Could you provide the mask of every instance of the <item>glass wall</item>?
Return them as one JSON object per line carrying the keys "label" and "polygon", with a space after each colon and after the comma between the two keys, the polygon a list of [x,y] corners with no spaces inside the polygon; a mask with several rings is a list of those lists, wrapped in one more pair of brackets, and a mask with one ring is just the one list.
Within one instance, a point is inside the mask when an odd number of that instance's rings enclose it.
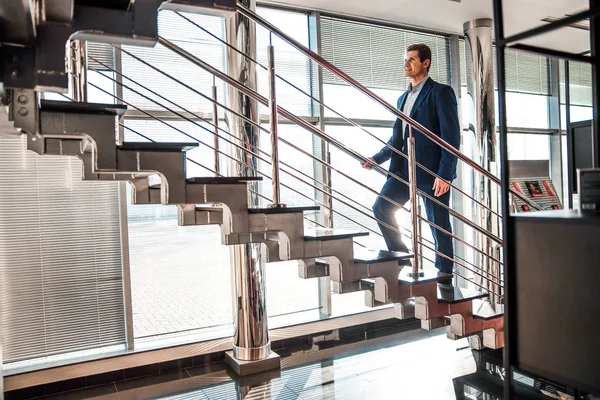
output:
{"label": "glass wall", "polygon": [[[194,339],[228,336],[231,332],[232,318],[230,256],[229,249],[221,244],[218,226],[178,227],[176,206],[134,205],[127,203],[127,217],[132,293],[134,335],[137,343],[195,334]],[[126,141],[183,142],[200,142],[199,147],[187,153],[187,177],[214,175],[215,152],[209,148],[214,142],[212,121],[213,107],[208,98],[215,83],[219,101],[228,99],[225,84],[159,45],[153,48],[123,46],[121,57],[115,57],[112,45],[90,46],[89,96],[91,101],[113,104],[116,95],[124,99],[129,108],[123,127]],[[449,37],[323,15],[320,24],[321,37],[316,39],[315,18],[307,13],[260,7],[257,12],[301,43],[315,50],[319,41],[323,56],[392,105],[406,89],[408,83],[402,68],[406,45],[413,43],[427,43],[433,50],[432,78],[439,82],[450,84]],[[366,158],[375,154],[391,136],[394,115],[326,71],[320,86],[317,66],[296,50],[260,27],[257,31],[257,61],[265,67],[267,60],[267,45],[274,44],[279,105],[317,126],[323,125],[327,134]],[[358,245],[382,250],[385,246],[370,208],[386,179],[382,174],[361,168],[358,160],[331,145],[331,163],[339,172],[332,173],[334,227],[370,232],[369,236],[355,239]],[[507,60],[514,74],[509,75],[508,124],[511,128],[547,129],[549,89],[546,58],[511,53]],[[323,311],[318,280],[298,279],[296,261],[267,265],[267,307],[274,326],[297,322],[300,313]],[[159,16],[159,31],[161,35],[221,71],[226,71],[226,50],[219,40],[225,38],[224,22],[221,18],[162,11]],[[280,147],[282,198],[289,206],[314,205],[321,179],[318,163],[283,142]],[[547,135],[514,133],[509,135],[509,159],[545,160],[550,158],[549,139]],[[572,122],[591,117],[586,67],[572,64]],[[320,155],[320,141],[307,131],[281,119],[279,129],[280,137],[308,154]],[[362,311],[362,292],[350,295],[334,296],[333,313]],[[260,184],[261,206],[271,202],[270,164],[259,161],[259,170],[265,180]],[[263,67],[257,66],[258,92],[268,97],[267,74]],[[464,86],[461,91],[463,120],[470,120],[471,101]],[[322,100],[337,112],[327,110],[320,116],[319,105],[297,89]],[[219,108],[220,135],[228,139],[226,114]],[[270,153],[270,137],[261,131],[260,151]],[[324,214],[306,213],[306,226],[313,226]],[[268,130],[268,108],[259,107],[262,127]],[[396,217],[402,226],[410,227],[407,212],[399,211]],[[122,69],[124,87],[116,86],[119,76],[109,68]],[[343,121],[339,114],[356,121],[366,132]],[[463,150],[472,145],[470,137],[465,132]],[[473,185],[469,175],[464,174],[462,185]],[[430,239],[430,230],[424,226],[423,234]],[[120,337],[107,343],[122,342]],[[61,95],[48,97],[65,100]],[[73,345],[64,351],[75,351]],[[461,64],[464,73],[464,52]],[[128,201],[132,192],[127,188]]]}

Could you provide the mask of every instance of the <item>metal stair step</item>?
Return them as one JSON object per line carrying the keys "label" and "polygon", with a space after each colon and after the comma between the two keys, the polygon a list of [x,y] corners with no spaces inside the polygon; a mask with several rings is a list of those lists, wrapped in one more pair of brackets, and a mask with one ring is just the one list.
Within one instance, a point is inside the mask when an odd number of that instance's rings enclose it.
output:
{"label": "metal stair step", "polygon": [[309,211],[318,211],[320,208],[317,206],[302,206],[298,207],[285,207],[263,208],[251,208],[247,211],[251,214],[280,214],[299,213]]}
{"label": "metal stair step", "polygon": [[355,263],[360,264],[370,264],[389,261],[412,259],[415,255],[408,253],[396,252],[381,250],[371,250],[363,248],[355,248],[354,253],[354,259]]}
{"label": "metal stair step", "polygon": [[486,320],[491,320],[497,318],[503,318],[504,314],[504,306],[500,304],[493,306],[488,302],[484,300],[475,300],[473,303],[473,317],[477,319]]}
{"label": "metal stair step", "polygon": [[422,283],[448,279],[452,278],[453,274],[443,274],[438,272],[437,269],[426,269],[422,270],[425,275],[418,277],[414,277],[410,276],[412,271],[412,267],[408,266],[408,267],[403,268],[399,275],[399,281],[402,283],[410,284],[412,285]]}
{"label": "metal stair step", "polygon": [[487,298],[489,294],[478,291],[461,288],[451,285],[438,284],[438,292],[437,296],[440,303],[455,304],[486,298]]}
{"label": "metal stair step", "polygon": [[308,241],[319,241],[336,240],[357,237],[364,236],[368,236],[368,232],[353,231],[349,230],[341,229],[315,228],[305,229],[305,234],[304,239]]}
{"label": "metal stair step", "polygon": [[66,113],[85,114],[108,115],[117,115],[121,118],[127,110],[127,106],[124,105],[80,102],[42,100],[40,103],[40,112],[55,112]]}
{"label": "metal stair step", "polygon": [[198,177],[188,178],[187,181],[188,184],[246,184],[249,182],[257,181],[261,181],[264,179],[261,177],[219,177],[210,176],[206,177]]}
{"label": "metal stair step", "polygon": [[199,143],[195,142],[186,143],[168,142],[164,143],[142,142],[127,142],[118,147],[120,150],[129,151],[162,152],[184,152],[192,149],[198,147]]}

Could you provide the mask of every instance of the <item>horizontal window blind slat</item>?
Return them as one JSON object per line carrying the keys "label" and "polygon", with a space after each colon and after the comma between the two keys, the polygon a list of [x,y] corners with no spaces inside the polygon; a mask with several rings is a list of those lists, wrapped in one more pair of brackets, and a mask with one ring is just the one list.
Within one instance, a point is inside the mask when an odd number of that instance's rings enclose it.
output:
{"label": "horizontal window blind slat", "polygon": [[[449,84],[448,53],[448,41],[446,37],[409,31],[402,29],[352,21],[331,17],[321,17],[322,46],[322,56],[337,67],[362,84],[370,88],[388,89],[402,91],[406,90],[408,83],[403,68],[406,49],[409,44],[423,43],[428,45],[432,51],[432,61],[430,75],[436,81]],[[341,79],[331,73],[324,71],[324,84],[346,84]]]}
{"label": "horizontal window blind slat", "polygon": [[0,232],[0,324],[3,328],[4,363],[125,343],[125,338],[118,187],[114,182],[81,182],[81,160],[59,156],[38,156],[26,150],[25,137],[13,137],[0,141]]}

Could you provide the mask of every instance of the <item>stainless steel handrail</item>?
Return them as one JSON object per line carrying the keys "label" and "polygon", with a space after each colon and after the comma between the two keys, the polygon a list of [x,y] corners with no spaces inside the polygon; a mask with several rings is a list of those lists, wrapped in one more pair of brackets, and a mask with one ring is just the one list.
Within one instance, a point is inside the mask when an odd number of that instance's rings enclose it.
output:
{"label": "stainless steel handrail", "polygon": [[[373,232],[379,235],[379,233],[374,231],[367,227],[358,223],[358,222],[351,219],[342,214],[345,218],[347,218],[354,223],[355,223],[364,227],[372,232]],[[315,200],[293,189],[288,187],[290,189],[307,198],[312,201],[314,201]],[[300,179],[301,181],[318,190],[319,188],[304,181]],[[342,201],[345,204],[360,212],[362,212],[349,204]],[[377,222],[381,222],[376,219],[365,213],[362,214],[364,214],[368,216],[368,217],[377,221]],[[373,190],[367,186],[364,185],[359,182],[356,182],[359,184],[364,187],[368,188],[369,190]],[[287,171],[283,171],[297,179],[299,178],[295,176]],[[167,99],[164,100],[166,100],[178,107],[182,108],[179,106],[175,103]],[[132,80],[133,82],[141,86],[141,87],[145,87],[144,86]],[[389,227],[392,229],[397,232],[399,231],[393,227]],[[157,102],[155,102],[155,103],[163,107],[165,106]],[[212,134],[216,134],[215,133],[209,130],[207,130],[207,131]],[[204,143],[202,144],[206,146],[210,148],[212,148],[211,147]],[[179,115],[183,118],[187,120],[187,117]],[[150,99],[146,96],[142,95],[143,96],[152,101],[154,100]],[[291,119],[297,118],[297,117],[293,115]],[[459,262],[457,262],[458,265],[463,265]],[[321,162],[324,160],[316,159]],[[243,149],[244,151],[248,151],[248,149]],[[262,160],[268,163],[269,162],[263,159]],[[197,140],[198,139],[191,137],[195,140]],[[106,77],[110,80],[112,78]],[[141,95],[138,91],[137,94]],[[361,158],[363,157],[359,155],[360,159]],[[470,220],[469,222],[465,222],[467,223],[470,224]],[[206,122],[210,124],[209,122],[205,120]],[[299,125],[303,125],[301,122]],[[323,182],[319,184],[323,185]],[[331,210],[335,212],[335,210],[331,209]],[[481,233],[485,234],[485,231]],[[173,112],[173,111],[171,109],[170,111]],[[261,96],[259,95],[257,94],[257,96]],[[302,122],[306,122],[304,121],[302,120]],[[468,267],[466,268],[470,270]],[[143,60],[139,60],[142,61],[143,63]],[[145,88],[148,90],[150,89]],[[139,110],[142,111],[143,113],[143,110]],[[229,134],[228,132],[225,133]],[[331,167],[330,165],[327,166]],[[265,175],[266,177],[266,174],[262,174]],[[131,80],[132,79],[128,78],[129,79]],[[132,90],[131,87],[130,90]],[[166,107],[165,107],[165,108],[169,109]],[[174,113],[178,113],[176,112],[174,112]],[[182,132],[182,133],[186,134],[183,132]],[[350,154],[353,155],[355,154]]]}
{"label": "stainless steel handrail", "polygon": [[[212,149],[234,161],[239,162],[228,154],[212,147],[203,141],[190,135],[184,131],[154,116],[138,107],[115,96],[91,83],[89,84],[99,90],[114,97],[125,104],[130,106],[142,113],[174,129],[193,140],[194,140],[208,148]],[[102,76],[120,85],[175,114],[179,114],[183,119],[195,124],[196,122],[184,116],[149,97],[144,95],[127,85],[101,73]],[[340,199],[332,196],[336,200],[368,217],[378,223],[397,233],[402,234],[400,230],[362,211]],[[271,162],[254,153],[220,136],[218,136],[245,152],[249,152],[265,163],[271,164]],[[306,184],[316,190],[322,190],[316,186],[308,183],[286,170],[282,168],[281,171]],[[297,191],[289,186],[282,184],[286,188],[295,192],[312,201],[317,201]],[[374,233],[380,235],[379,233],[355,221],[348,217],[344,216],[352,222],[369,230]],[[273,179],[263,172],[254,168],[251,169],[269,179]],[[201,128],[214,135],[215,133],[206,128],[199,125]],[[151,90],[138,83],[138,85],[151,92]],[[282,162],[282,165],[293,168],[287,164]],[[317,181],[320,185],[324,186],[325,184]],[[409,232],[406,228],[400,228]],[[171,101],[167,99],[170,102],[181,108]],[[96,62],[99,60],[92,59]]]}
{"label": "stainless steel handrail", "polygon": [[[258,93],[242,84],[195,56],[164,38],[159,36],[158,40],[162,45],[220,79],[226,83],[231,85],[245,94],[264,105],[268,105],[268,100]],[[320,138],[327,141],[331,144],[358,160],[363,161],[366,157],[349,148],[342,143],[323,132],[318,128],[280,106],[278,106],[279,113],[289,120],[311,132]],[[500,243],[503,243],[496,236],[491,234],[471,221],[465,219],[461,216],[463,222],[477,230],[484,235]],[[373,165],[374,169],[383,175],[393,177],[403,183],[409,185],[407,181],[377,165]],[[443,206],[451,211],[453,211],[444,205]]]}
{"label": "stainless steel handrail", "polygon": [[[191,123],[195,124],[209,133],[217,136],[243,151],[251,154],[267,164],[271,164],[270,161],[251,151],[233,142],[198,124],[194,121],[178,112],[173,110],[168,107],[145,95],[127,85],[101,73],[99,74],[117,84],[121,85],[136,94],[164,108],[168,111]],[[364,212],[336,197],[332,196],[335,199],[352,208],[397,233],[402,234],[398,229]],[[233,160],[229,155],[217,149],[179,129],[175,128],[169,124],[167,125],[177,130],[184,135],[219,153]],[[180,108],[185,109],[172,101],[130,78],[125,77],[139,86],[162,98]],[[126,103],[142,113],[163,123],[165,122],[138,107],[135,106],[130,103]],[[281,169],[282,171],[298,180],[305,182],[287,170]],[[282,165],[296,170],[295,168],[281,161]],[[322,190],[314,185],[308,183],[314,190]],[[357,181],[356,182],[364,188],[372,189],[367,186]],[[325,184],[311,177],[320,185],[325,186]],[[266,177],[271,179],[273,178],[259,171],[258,172]],[[325,163],[324,161],[313,156],[314,159],[320,162]],[[297,149],[297,147],[286,141],[284,142]],[[93,61],[101,63],[100,61],[90,57]],[[400,227],[408,232],[410,232],[407,228]],[[268,155],[265,151],[259,150],[259,151]],[[228,135],[232,136],[230,133],[225,131]],[[106,94],[110,93],[103,90]],[[122,98],[118,100],[124,101]],[[205,122],[210,125],[210,122]]]}
{"label": "stainless steel handrail", "polygon": [[[275,76],[285,83],[326,109],[330,111],[352,126],[364,132],[388,148],[395,153],[408,160],[408,156],[401,151],[375,135],[354,121],[335,110],[317,98],[306,92],[283,77],[276,73]],[[210,32],[197,23],[191,20],[179,12],[175,13],[188,22],[206,33],[223,45],[267,71],[268,68],[250,56],[242,52],[235,47]],[[450,186],[455,190],[488,211],[502,219],[502,216],[483,203],[462,190],[454,184],[450,182]],[[442,179],[442,177],[427,168],[421,164],[417,162],[416,165],[423,170],[434,177]]]}
{"label": "stainless steel handrail", "polygon": [[[435,143],[458,158],[477,171],[498,185],[501,185],[501,180],[497,177],[476,163],[415,120],[411,118],[352,78],[319,55],[289,36],[272,24],[242,4],[238,2],[237,5],[238,12],[251,20],[267,29],[330,72],[342,79],[359,91],[376,102],[389,111],[408,125],[422,133]],[[528,204],[538,210],[543,209],[536,204],[531,202],[524,196],[510,188],[511,192]]]}
{"label": "stainless steel handrail", "polygon": [[[333,212],[335,212],[341,215],[345,218],[354,223],[361,226],[366,229],[381,236],[378,232],[374,231],[368,227],[367,227],[327,206],[319,202],[316,202]],[[111,95],[116,98],[120,101],[136,109],[141,112],[146,113],[145,111],[134,105],[121,99],[117,96],[113,95],[109,92],[102,89],[92,83],[89,84],[107,94]],[[213,173],[218,176],[223,176],[223,175],[214,170],[207,167],[193,159],[189,157],[186,157],[189,161],[203,168],[208,171]],[[132,128],[120,123],[124,128],[130,130],[136,134],[152,142],[155,141]],[[459,262],[454,260],[457,264],[462,266],[466,269],[470,271],[487,280],[491,280],[491,278],[487,278],[474,270]],[[148,113],[147,115],[154,118],[159,121],[165,124],[171,128],[176,130],[183,134],[184,132],[178,128],[155,117]],[[312,201],[316,201],[308,196],[284,184],[281,186],[283,186]],[[240,162],[229,155],[216,149],[219,153],[224,155],[232,160]],[[317,190],[319,190],[319,188],[307,182],[300,179],[300,181]],[[261,171],[253,168],[254,171],[268,178],[271,178]],[[430,244],[434,244],[428,240],[422,237],[421,236],[420,243],[426,242]],[[336,198],[336,200],[340,201],[346,205],[360,212],[359,210],[349,204],[342,201]],[[191,137],[193,139],[197,141],[207,147],[211,148],[209,145],[195,138]],[[293,167],[288,166],[297,172],[302,174],[308,177],[309,176],[305,174]],[[261,197],[268,201],[271,199],[261,194],[256,193]],[[282,169],[282,171],[298,179],[298,178],[286,170]],[[324,184],[312,177],[309,177],[318,183],[322,185]],[[377,219],[365,213],[362,213],[372,219],[377,220]],[[468,244],[461,239],[453,236],[458,240],[466,244]],[[307,218],[306,219],[313,223],[319,224]],[[425,246],[426,248],[431,249],[431,246]],[[479,269],[479,268],[473,265],[474,268]],[[444,257],[449,258],[445,254]],[[491,283],[497,284],[495,281]],[[112,78],[106,77],[110,80]],[[134,89],[128,88],[132,91]],[[438,229],[440,228],[434,225]]]}

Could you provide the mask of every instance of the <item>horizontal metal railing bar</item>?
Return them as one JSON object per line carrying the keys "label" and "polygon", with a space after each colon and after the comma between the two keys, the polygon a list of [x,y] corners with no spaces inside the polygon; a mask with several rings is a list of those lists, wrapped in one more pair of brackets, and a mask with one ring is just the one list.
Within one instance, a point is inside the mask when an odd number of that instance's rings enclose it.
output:
{"label": "horizontal metal railing bar", "polygon": [[[281,171],[287,173],[301,182],[305,184],[322,193],[331,197],[335,200],[355,210],[380,224],[385,227],[399,234],[403,234],[400,230],[373,216],[340,199],[327,192],[327,191],[320,188],[315,185],[309,183],[287,171],[283,168],[281,168]],[[325,184],[321,186],[326,186]]]}
{"label": "horizontal metal railing bar", "polygon": [[[472,279],[466,277],[457,272],[453,272],[453,275],[457,276],[465,280],[470,282],[476,286],[489,292],[489,288],[486,287],[480,284],[479,284]],[[433,264],[435,264],[435,262],[429,258],[425,256],[422,256],[422,258],[428,261]],[[501,295],[493,291],[490,292],[495,295],[501,297]]]}
{"label": "horizontal metal railing bar", "polygon": [[[352,222],[382,237],[380,233],[344,215],[308,196],[283,183],[282,186],[320,205],[329,209],[330,211],[335,212]],[[114,97],[118,100],[129,106],[133,107],[143,112],[140,108],[130,103],[91,83],[89,84],[105,93]],[[396,232],[402,234],[399,230],[372,216],[365,214],[370,218]],[[166,122],[155,117],[152,118],[185,135],[185,132],[178,128]],[[232,160],[241,164],[242,162],[229,155],[219,150],[216,150],[221,154]],[[189,135],[187,136],[209,148],[215,150],[214,148],[202,141]],[[267,174],[255,168],[250,167],[253,171],[259,173],[268,179],[272,179]],[[333,196],[331,197],[354,209],[360,212],[361,211],[345,202]],[[282,171],[306,184],[306,182],[290,173],[289,171],[282,169]],[[320,190],[316,186],[309,184],[308,185],[315,189]],[[260,159],[269,164],[271,163],[268,160]]]}
{"label": "horizontal metal railing bar", "polygon": [[452,209],[453,208],[448,207],[438,200],[433,197],[422,190],[418,188],[418,194],[419,194],[434,202],[440,206],[446,208],[452,216],[458,219],[462,222],[468,225],[482,234],[500,244],[503,244],[503,240],[497,236],[491,233],[485,229],[474,223],[461,214]]}
{"label": "horizontal metal railing bar", "polygon": [[[497,185],[501,185],[501,180],[473,161],[461,152],[433,133],[425,127],[396,108],[352,78],[319,55],[314,52],[296,40],[290,37],[278,28],[257,14],[238,2],[237,4],[238,12],[264,27],[317,63],[330,72],[344,80],[356,89],[382,106],[414,129],[416,129],[442,148],[455,156],[477,171],[485,176]],[[539,206],[517,192],[509,189],[525,202],[535,209],[542,210]]]}
{"label": "horizontal metal railing bar", "polygon": [[[346,123],[364,132],[400,156],[406,159],[408,158],[406,154],[370,132],[353,120],[343,115],[317,98],[311,95],[279,75],[275,75],[284,82],[310,99],[336,115]],[[177,12],[179,16],[198,28],[205,32],[222,44],[264,69],[268,68],[253,58],[242,52],[233,46],[205,29],[200,25],[179,13]],[[478,200],[468,194],[450,182],[450,186],[460,193],[487,210],[501,218],[501,215],[497,213]],[[437,174],[417,162],[417,166],[424,170],[436,178],[444,179]]]}
{"label": "horizontal metal railing bar", "polygon": [[499,260],[492,256],[486,253],[475,246],[470,244],[466,241],[453,234],[434,223],[419,215],[419,219],[427,223],[429,226],[434,228],[460,242],[471,248],[477,252],[485,256],[502,265],[503,263]]}
{"label": "horizontal metal railing bar", "polygon": [[[216,135],[221,139],[243,151],[246,151],[264,162],[270,163],[270,162],[258,154],[253,152],[234,142],[229,140],[222,136],[216,134],[216,133],[192,120],[185,119],[179,112],[172,110],[168,107],[145,95],[127,85],[112,78],[100,72],[101,75],[117,84],[122,86],[142,97],[162,107],[176,115],[179,115],[180,117],[206,131],[212,135]],[[179,132],[189,138],[198,142],[214,150],[214,148],[195,137],[182,130],[178,129]],[[167,99],[163,96],[145,87],[144,88],[152,93],[181,108],[170,100]],[[138,107],[134,107],[139,111],[144,113],[145,112]],[[207,121],[208,126],[213,124]],[[143,86],[132,80],[135,83],[143,87]],[[156,117],[157,121],[161,119]],[[223,152],[219,152],[220,154],[224,154]]]}
{"label": "horizontal metal railing bar", "polygon": [[595,63],[595,58],[590,56],[582,55],[578,53],[574,53],[557,50],[522,44],[519,43],[509,46],[509,48],[523,52],[532,53],[538,55],[544,55],[553,58],[564,59],[579,62],[591,64]]}
{"label": "horizontal metal railing bar", "polygon": [[[101,75],[114,82],[149,100],[175,114],[179,114],[183,119],[184,117],[177,112],[169,109],[169,108],[153,99],[150,98],[133,89],[127,85],[103,74]],[[333,198],[374,220],[378,223],[394,231],[399,234],[402,234],[398,229],[374,217],[359,210],[355,207],[334,196],[330,196]],[[218,150],[202,141],[190,135],[179,129],[176,129],[181,133],[211,149],[232,159],[231,157],[223,152]],[[244,151],[248,152],[267,164],[271,164],[271,162],[248,150],[218,135],[217,136],[220,138]],[[182,108],[182,107],[161,95],[138,83],[134,80],[125,76],[125,77],[143,88],[173,104],[177,107]],[[295,178],[317,190],[321,190],[321,189],[312,184],[308,183],[286,170],[280,169],[287,174]],[[202,128],[213,135],[217,134],[200,125],[198,125]],[[144,111],[137,107],[133,106],[140,112],[145,113]],[[287,164],[282,162],[282,165],[293,168]],[[100,62],[91,57],[90,57],[94,62]],[[358,183],[362,186],[368,188],[365,184]],[[228,135],[232,136],[230,133],[225,131]],[[317,160],[323,162],[325,161],[315,158]],[[318,182],[323,186],[325,186],[322,182]],[[290,142],[286,144],[293,146]],[[262,174],[270,179],[266,174]],[[212,123],[208,122],[206,123],[210,124]],[[168,125],[172,127],[169,123]],[[111,67],[105,66],[109,68]]]}
{"label": "horizontal metal railing bar", "polygon": [[[269,133],[268,129],[264,128],[260,124],[245,116],[236,112],[230,108],[222,104],[201,92],[182,81],[174,77],[151,64],[128,51],[118,47],[118,49],[122,52],[167,77],[171,79],[175,82],[191,91],[196,94],[202,97],[206,100],[218,106],[227,111],[235,114],[246,122],[251,124],[259,129]],[[112,46],[117,50],[117,47],[113,44]]]}
{"label": "horizontal metal railing bar", "polygon": [[495,282],[491,279],[486,277],[478,272],[471,269],[465,265],[450,257],[428,246],[427,244],[420,242],[422,246],[423,246],[438,255],[456,264],[477,275],[483,279],[497,285],[500,283]]}
{"label": "horizontal metal railing bar", "polygon": [[[185,50],[180,48],[166,39],[159,36],[159,42],[166,47],[191,62],[239,90],[264,105],[268,104],[266,98],[252,90],[200,59],[199,59]],[[363,161],[367,158],[348,148],[342,143],[326,134],[316,127],[307,122],[280,106],[278,106],[278,110],[282,115],[295,123],[299,126],[303,127],[322,139],[327,141],[359,161]],[[390,176],[407,185],[409,183],[397,175],[386,170],[378,165],[373,165],[373,169],[385,176]],[[485,235],[490,236],[490,234],[471,221],[462,218],[462,221]],[[497,241],[496,235],[491,235],[492,239]],[[443,207],[448,208],[452,213],[452,210],[440,203]],[[499,243],[503,243],[500,239]]]}
{"label": "horizontal metal railing bar", "polygon": [[518,33],[497,41],[496,45],[500,47],[512,43],[534,37],[535,36],[553,31],[560,28],[576,23],[582,20],[596,16],[600,13],[594,10],[588,9],[554,21],[545,25],[541,25],[531,29]]}

